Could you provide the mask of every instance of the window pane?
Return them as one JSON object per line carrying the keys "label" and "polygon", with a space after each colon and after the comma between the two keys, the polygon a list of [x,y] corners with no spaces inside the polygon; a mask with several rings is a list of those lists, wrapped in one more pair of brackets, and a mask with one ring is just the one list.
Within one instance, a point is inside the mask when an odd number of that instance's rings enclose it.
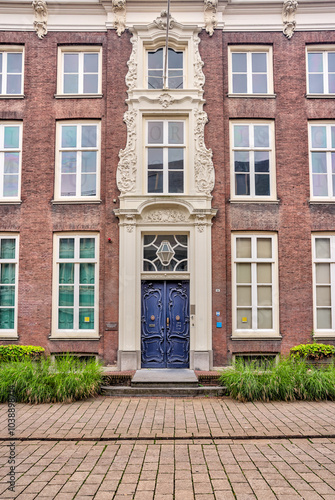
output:
{"label": "window pane", "polygon": [[183,75],[182,70],[169,70],[168,75],[168,87],[171,89],[176,89],[183,88]]}
{"label": "window pane", "polygon": [[19,148],[19,137],[20,131],[18,126],[5,126],[4,129],[4,148]]}
{"label": "window pane", "polygon": [[312,172],[315,173],[327,173],[327,153],[325,152],[313,152],[311,153],[312,159]]}
{"label": "window pane", "polygon": [[238,286],[237,289],[237,306],[250,306],[252,305],[251,300],[251,287],[249,286]]}
{"label": "window pane", "polygon": [[163,169],[163,149],[161,148],[148,148],[148,168],[157,170],[159,169]]}
{"label": "window pane", "polygon": [[83,263],[81,264],[80,265],[80,284],[94,284],[95,280],[95,264],[93,263]]}
{"label": "window pane", "polygon": [[317,306],[331,306],[331,290],[330,286],[317,286],[316,289],[316,302]]}
{"label": "window pane", "polygon": [[74,287],[72,286],[60,286],[59,289],[59,306],[73,306],[74,302]]}
{"label": "window pane", "polygon": [[250,178],[249,174],[243,174],[245,175],[240,174],[236,174],[235,177],[235,194],[238,195],[250,195]]}
{"label": "window pane", "polygon": [[240,329],[252,329],[252,314],[251,309],[237,309],[237,328]]}
{"label": "window pane", "polygon": [[0,73],[2,73],[2,65],[3,55],[0,51]]}
{"label": "window pane", "polygon": [[98,75],[96,74],[85,74],[83,80],[83,92],[86,93],[98,93]]}
{"label": "window pane", "polygon": [[234,162],[235,172],[249,172],[250,170],[249,157],[249,153],[247,150],[246,152],[242,151],[235,151],[234,154]]}
{"label": "window pane", "polygon": [[177,52],[170,48],[168,50],[168,68],[183,68],[183,52]]}
{"label": "window pane", "polygon": [[78,93],[79,89],[78,85],[79,79],[77,74],[65,74],[64,77],[64,93]]}
{"label": "window pane", "polygon": [[1,284],[15,284],[15,264],[1,264]]}
{"label": "window pane", "polygon": [[95,196],[96,194],[96,175],[94,174],[82,174],[81,179],[81,196]]}
{"label": "window pane", "polygon": [[233,74],[233,79],[232,77],[233,85],[233,93],[247,93],[247,75],[245,74]]}
{"label": "window pane", "polygon": [[257,302],[258,306],[272,306],[272,287],[270,286],[258,286],[257,289]]}
{"label": "window pane", "polygon": [[79,69],[79,54],[70,54],[64,53],[64,72],[67,73],[78,73]]}
{"label": "window pane", "polygon": [[313,73],[318,72],[323,72],[323,54],[321,53],[309,53],[308,56],[308,71]]}
{"label": "window pane", "polygon": [[163,144],[163,122],[148,122],[148,143],[151,144]]}
{"label": "window pane", "polygon": [[257,238],[257,258],[271,258],[272,256],[272,239],[270,238]]}
{"label": "window pane", "polygon": [[0,258],[3,259],[15,259],[15,250],[16,240],[14,239],[2,239],[1,242],[1,251]]}
{"label": "window pane", "polygon": [[75,126],[62,126],[62,148],[75,148],[77,145],[77,127]]}
{"label": "window pane", "polygon": [[330,329],[332,328],[331,315],[331,309],[317,309],[317,328],[320,329]]}
{"label": "window pane", "polygon": [[252,72],[255,73],[266,73],[267,71],[267,54],[265,53],[252,53]]}
{"label": "window pane", "polygon": [[237,147],[249,147],[249,126],[245,125],[235,125],[234,128],[234,146]]}
{"label": "window pane", "polygon": [[18,173],[19,171],[19,167],[20,153],[11,152],[8,152],[4,153],[4,173]]}
{"label": "window pane", "polygon": [[65,151],[61,153],[61,172],[64,173],[76,173],[77,157],[77,153],[72,151]]}
{"label": "window pane", "polygon": [[254,146],[257,147],[269,147],[269,126],[267,125],[255,125],[254,128]]}
{"label": "window pane", "polygon": [[163,67],[163,49],[161,48],[154,52],[148,52],[148,68],[151,69],[162,69]]}
{"label": "window pane", "polygon": [[169,148],[168,151],[168,166],[169,170],[176,169],[180,170],[184,168],[184,163],[183,159],[184,153],[183,149],[179,148]]}
{"label": "window pane", "polygon": [[327,146],[327,141],[326,126],[312,126],[311,128],[312,140],[312,148],[326,148]]}
{"label": "window pane", "polygon": [[308,79],[309,81],[309,92],[312,93],[323,93],[323,74],[310,74]]}
{"label": "window pane", "polygon": [[62,174],[61,179],[61,196],[76,196],[76,175],[74,174]]}
{"label": "window pane", "polygon": [[255,195],[258,196],[269,196],[270,194],[270,178],[268,174],[259,174],[255,175]]}
{"label": "window pane", "polygon": [[260,151],[255,151],[254,155],[255,163],[255,171],[258,172],[269,172],[269,152],[265,151],[266,152]]}
{"label": "window pane", "polygon": [[184,123],[182,122],[169,122],[168,125],[168,143],[171,144],[183,144],[184,142]]}
{"label": "window pane", "polygon": [[335,148],[335,126],[332,126],[331,129],[331,140],[332,146],[330,147]]}
{"label": "window pane", "polygon": [[58,326],[59,329],[73,329],[73,309],[67,308],[69,309],[59,309],[59,313]]}
{"label": "window pane", "polygon": [[316,258],[319,259],[326,259],[330,258],[330,238],[316,238],[315,240]]}
{"label": "window pane", "polygon": [[330,283],[330,264],[323,264],[319,263],[321,264],[316,264],[316,283],[322,283],[326,284]]}
{"label": "window pane", "polygon": [[74,264],[72,263],[60,263],[59,266],[59,284],[74,284]]}
{"label": "window pane", "polygon": [[314,174],[313,177],[313,195],[316,196],[328,196],[328,192],[327,175]]}
{"label": "window pane", "polygon": [[0,71],[0,94],[4,93],[2,91],[2,75]]}
{"label": "window pane", "polygon": [[7,56],[7,73],[22,73],[22,53],[8,53]]}
{"label": "window pane", "polygon": [[267,75],[265,74],[255,74],[253,75],[252,76],[252,89],[253,93],[267,93]]}
{"label": "window pane", "polygon": [[163,72],[161,71],[154,71],[156,72],[149,71],[148,82],[148,88],[151,89],[162,89],[163,87]]}
{"label": "window pane", "polygon": [[162,193],[163,191],[163,172],[159,172],[152,171],[148,172],[148,192],[151,193]]}
{"label": "window pane", "polygon": [[94,286],[80,286],[79,289],[79,306],[94,306]]}
{"label": "window pane", "polygon": [[0,286],[0,306],[14,306],[15,304],[15,287],[13,286]]}
{"label": "window pane", "polygon": [[183,172],[177,171],[169,171],[168,178],[168,192],[171,193],[181,193],[184,191],[183,180]]}
{"label": "window pane", "polygon": [[14,329],[14,308],[12,309],[0,309],[0,329],[4,329],[8,330],[10,329]]}
{"label": "window pane", "polygon": [[74,258],[74,238],[61,238],[59,241],[59,258],[63,259],[70,258]]}
{"label": "window pane", "polygon": [[7,75],[7,94],[21,94],[22,92],[22,76],[20,75]]}
{"label": "window pane", "polygon": [[83,151],[82,154],[82,172],[96,172],[96,168],[97,152],[95,151]]}
{"label": "window pane", "polygon": [[236,266],[237,283],[251,283],[251,264],[243,263],[237,263]]}
{"label": "window pane", "polygon": [[18,195],[18,175],[4,175],[4,184],[3,189],[4,197],[17,197]]}
{"label": "window pane", "polygon": [[82,141],[81,146],[84,147],[96,147],[97,145],[97,126],[95,125],[83,125],[82,128]]}
{"label": "window pane", "polygon": [[257,264],[257,283],[272,283],[272,264],[268,263],[264,263],[260,264]]}
{"label": "window pane", "polygon": [[95,258],[95,238],[80,238],[80,258]]}
{"label": "window pane", "polygon": [[258,309],[257,313],[257,317],[258,329],[271,329],[273,328],[272,323],[272,309]]}
{"label": "window pane", "polygon": [[80,309],[79,312],[79,329],[94,329],[94,309]]}
{"label": "window pane", "polygon": [[335,93],[335,74],[329,74],[328,77],[328,81],[329,93]]}
{"label": "window pane", "polygon": [[88,54],[84,54],[84,73],[98,73],[98,69],[99,57],[98,53],[86,53]]}
{"label": "window pane", "polygon": [[232,53],[232,71],[235,72],[247,72],[247,54],[245,53]]}
{"label": "window pane", "polygon": [[236,238],[236,257],[239,258],[251,258],[251,238]]}
{"label": "window pane", "polygon": [[329,52],[328,55],[328,72],[335,72],[335,52]]}

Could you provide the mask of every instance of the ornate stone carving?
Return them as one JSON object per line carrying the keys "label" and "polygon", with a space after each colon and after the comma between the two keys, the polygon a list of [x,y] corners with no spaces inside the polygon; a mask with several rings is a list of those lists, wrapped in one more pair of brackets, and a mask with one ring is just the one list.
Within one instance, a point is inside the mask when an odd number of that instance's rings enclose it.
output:
{"label": "ornate stone carving", "polygon": [[[159,18],[158,16],[154,21],[155,24],[159,29],[166,30],[167,24],[167,19],[168,13],[166,10],[162,10]],[[169,18],[169,29],[172,29],[176,21],[172,17],[170,13]]]}
{"label": "ornate stone carving", "polygon": [[47,34],[47,28],[48,12],[46,2],[45,0],[33,0],[32,5],[35,13],[34,28],[38,37],[41,39]]}
{"label": "ornate stone carving", "polygon": [[187,220],[185,213],[175,209],[161,209],[159,210],[155,210],[151,211],[144,216],[144,220],[147,222],[179,222]]}
{"label": "ornate stone carving", "polygon": [[201,58],[198,46],[199,46],[200,40],[199,36],[196,34],[193,39],[194,49],[194,85],[197,89],[202,90],[202,88],[205,82],[205,77],[202,69],[204,65],[204,64]]}
{"label": "ornate stone carving", "polygon": [[212,160],[212,150],[206,148],[204,140],[204,127],[208,120],[207,115],[204,111],[197,110],[195,113],[196,120],[195,135],[195,166],[194,164],[195,172],[195,180],[196,190],[209,196],[214,187],[214,168]]}
{"label": "ornate stone carving", "polygon": [[126,0],[112,0],[112,9],[114,13],[115,17],[114,25],[118,35],[119,37],[125,31],[126,23]]}
{"label": "ornate stone carving", "polygon": [[284,3],[282,13],[282,17],[284,25],[283,30],[284,35],[289,39],[293,36],[294,31],[296,27],[295,14],[297,10],[298,5],[298,1],[296,0],[284,0]]}
{"label": "ornate stone carving", "polygon": [[134,215],[128,214],[130,215],[126,215],[126,219],[125,224],[127,231],[128,232],[133,232],[134,228],[136,224],[136,220]]}
{"label": "ornate stone carving", "polygon": [[122,194],[133,191],[135,189],[136,177],[136,170],[137,157],[135,152],[136,142],[136,120],[137,112],[133,110],[125,112],[124,117],[124,121],[127,126],[127,141],[126,148],[120,150],[119,155],[120,159],[117,170],[117,185]]}
{"label": "ornate stone carving", "polygon": [[159,97],[159,101],[160,103],[163,108],[166,108],[174,102],[174,98],[169,94],[164,93],[166,94],[161,94]]}
{"label": "ornate stone carving", "polygon": [[203,232],[205,228],[206,224],[206,216],[204,215],[197,215],[195,220],[195,224],[199,232]]}
{"label": "ornate stone carving", "polygon": [[210,36],[212,36],[217,25],[217,19],[216,14],[217,10],[218,0],[204,0],[204,18],[206,31],[208,32]]}
{"label": "ornate stone carving", "polygon": [[130,41],[131,41],[132,45],[132,50],[130,58],[128,62],[127,61],[128,68],[128,72],[126,76],[126,86],[127,84],[129,90],[131,90],[135,88],[137,83],[137,63],[138,41],[138,37],[134,35],[133,35]]}

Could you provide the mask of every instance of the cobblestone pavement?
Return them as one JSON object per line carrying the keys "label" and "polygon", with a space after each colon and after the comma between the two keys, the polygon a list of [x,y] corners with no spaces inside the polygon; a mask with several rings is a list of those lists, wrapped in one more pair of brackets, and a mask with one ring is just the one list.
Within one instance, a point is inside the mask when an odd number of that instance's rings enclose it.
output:
{"label": "cobblestone pavement", "polygon": [[[7,405],[0,405],[0,499],[15,498],[26,500],[38,498],[63,500],[74,499],[197,500],[213,499],[220,500],[278,499],[335,500],[335,402],[304,403],[239,403],[228,398],[218,399],[127,399],[101,398],[72,404],[29,405],[17,404],[16,409],[16,421],[15,442],[8,434]],[[10,471],[9,458],[15,454],[15,493],[9,490]]]}

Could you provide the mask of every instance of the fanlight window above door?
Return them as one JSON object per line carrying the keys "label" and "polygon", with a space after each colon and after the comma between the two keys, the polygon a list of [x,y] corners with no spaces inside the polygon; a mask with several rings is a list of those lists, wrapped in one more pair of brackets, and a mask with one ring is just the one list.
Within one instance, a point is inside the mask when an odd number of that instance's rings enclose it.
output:
{"label": "fanlight window above door", "polygon": [[187,235],[144,235],[143,252],[143,272],[158,272],[162,271],[167,272],[182,272],[188,271],[188,246]]}

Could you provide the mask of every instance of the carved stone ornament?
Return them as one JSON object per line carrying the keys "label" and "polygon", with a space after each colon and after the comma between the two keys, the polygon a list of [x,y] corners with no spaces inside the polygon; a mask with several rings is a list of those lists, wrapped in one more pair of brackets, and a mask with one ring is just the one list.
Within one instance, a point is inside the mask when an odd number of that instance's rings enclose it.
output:
{"label": "carved stone ornament", "polygon": [[193,38],[194,50],[194,55],[195,59],[194,66],[194,85],[196,89],[202,90],[202,88],[205,82],[205,77],[202,69],[204,65],[204,64],[201,58],[198,46],[199,46],[200,40],[200,39],[197,33]]}
{"label": "carved stone ornament", "polygon": [[38,38],[42,39],[47,33],[48,12],[45,0],[33,0],[32,4],[35,14],[35,19],[33,24]]}
{"label": "carved stone ornament", "polygon": [[169,94],[164,93],[166,94],[161,94],[159,97],[159,101],[161,105],[163,108],[167,108],[169,105],[173,104],[174,100],[174,98]]}
{"label": "carved stone ornament", "polygon": [[[167,19],[168,13],[166,10],[162,10],[159,18],[158,16],[154,21],[155,24],[159,29],[166,30],[167,24]],[[172,17],[170,13],[169,18],[169,29],[172,29],[176,21]]]}
{"label": "carved stone ornament", "polygon": [[298,1],[296,0],[284,0],[284,3],[282,13],[282,19],[284,24],[283,31],[284,35],[290,40],[293,35],[294,31],[296,27],[295,14],[297,10],[298,5]]}
{"label": "carved stone ornament", "polygon": [[194,164],[195,172],[195,181],[196,189],[199,193],[203,193],[209,196],[214,187],[214,168],[212,160],[212,150],[206,148],[204,141],[204,127],[208,120],[206,112],[197,110],[195,113],[196,120],[195,135],[195,166]]}
{"label": "carved stone ornament", "polygon": [[208,32],[211,37],[213,35],[214,31],[218,24],[216,15],[217,11],[218,0],[204,0],[204,15],[205,27],[207,34]]}
{"label": "carved stone ornament", "polygon": [[134,215],[129,215],[131,214],[127,215],[126,214],[126,218],[125,225],[128,233],[129,232],[133,232],[134,228],[136,224],[136,220]]}
{"label": "carved stone ornament", "polygon": [[151,211],[144,216],[144,220],[147,222],[161,222],[159,223],[165,222],[169,223],[174,222],[179,222],[187,220],[186,214],[178,210],[172,209],[161,209],[157,210]]}
{"label": "carved stone ornament", "polygon": [[199,232],[203,232],[205,228],[206,224],[206,216],[204,215],[197,215],[195,220],[195,224]]}
{"label": "carved stone ornament", "polygon": [[129,90],[133,90],[136,86],[137,82],[137,69],[138,47],[138,37],[134,35],[133,35],[131,39],[130,40],[132,44],[132,50],[130,58],[127,63],[128,67],[128,72],[126,76],[126,86],[127,84]]}
{"label": "carved stone ornament", "polygon": [[129,192],[134,191],[136,180],[136,169],[137,157],[135,152],[136,142],[136,121],[137,111],[133,110],[125,112],[124,117],[124,121],[127,126],[127,141],[126,148],[120,150],[119,155],[120,159],[117,170],[117,185],[122,194]]}
{"label": "carved stone ornament", "polygon": [[125,31],[126,23],[126,0],[112,0],[112,9],[114,13],[115,17],[114,25],[118,35],[119,37]]}

